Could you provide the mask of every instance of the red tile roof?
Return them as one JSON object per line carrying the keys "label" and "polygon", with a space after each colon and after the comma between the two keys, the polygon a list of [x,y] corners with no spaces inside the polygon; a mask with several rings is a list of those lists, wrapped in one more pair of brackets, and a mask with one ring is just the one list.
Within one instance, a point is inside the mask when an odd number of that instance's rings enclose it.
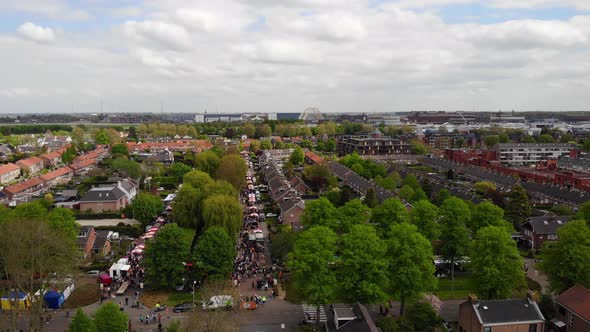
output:
{"label": "red tile roof", "polygon": [[573,312],[587,321],[590,322],[590,290],[578,284],[575,285],[558,296],[555,301],[569,310]]}
{"label": "red tile roof", "polygon": [[15,194],[23,192],[29,189],[30,188],[37,186],[43,183],[43,181],[38,177],[36,177],[4,188],[4,192],[5,192],[9,194]]}
{"label": "red tile roof", "polygon": [[2,175],[16,170],[20,170],[20,168],[16,165],[12,163],[8,163],[1,166],[0,167],[0,175]]}
{"label": "red tile roof", "polygon": [[89,160],[85,160],[75,163],[71,164],[70,167],[72,169],[75,171],[89,166],[92,165],[96,164],[97,161],[94,159],[87,159]]}
{"label": "red tile roof", "polygon": [[36,164],[40,163],[43,164],[43,160],[37,157],[31,157],[29,158],[23,159],[16,162],[17,165],[24,167],[29,167]]}
{"label": "red tile roof", "polygon": [[61,154],[58,152],[49,152],[51,153],[42,154],[40,157],[41,159],[52,160],[57,158],[61,158]]}
{"label": "red tile roof", "polygon": [[140,150],[144,151],[146,150],[159,148],[160,149],[168,148],[170,150],[188,150],[193,149],[199,151],[211,148],[213,145],[209,141],[205,140],[180,140],[182,141],[170,142],[151,142],[139,143],[131,142],[127,143],[128,150]]}
{"label": "red tile roof", "polygon": [[306,151],[305,153],[305,157],[312,161],[313,163],[320,164],[325,162],[325,159],[315,153],[311,151]]}
{"label": "red tile roof", "polygon": [[66,166],[40,176],[41,180],[45,181],[43,182],[49,181],[69,173],[73,172],[72,168]]}

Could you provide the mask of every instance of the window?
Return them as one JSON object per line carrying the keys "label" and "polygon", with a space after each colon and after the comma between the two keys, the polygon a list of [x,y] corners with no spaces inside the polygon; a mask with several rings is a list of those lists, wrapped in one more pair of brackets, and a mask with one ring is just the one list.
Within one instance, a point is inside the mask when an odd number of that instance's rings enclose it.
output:
{"label": "window", "polygon": [[484,327],[484,328],[483,332],[492,332],[492,327]]}
{"label": "window", "polygon": [[537,332],[537,324],[530,324],[529,327],[529,332]]}

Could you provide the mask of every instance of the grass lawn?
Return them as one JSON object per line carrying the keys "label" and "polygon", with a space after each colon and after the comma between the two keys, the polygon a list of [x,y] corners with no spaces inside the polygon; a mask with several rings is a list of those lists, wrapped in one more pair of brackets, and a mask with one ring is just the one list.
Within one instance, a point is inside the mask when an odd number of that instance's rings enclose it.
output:
{"label": "grass lawn", "polygon": [[190,246],[192,244],[193,238],[195,234],[195,229],[183,228],[182,227],[183,233],[182,241],[186,243]]}
{"label": "grass lawn", "polygon": [[473,292],[471,285],[472,279],[469,274],[466,275],[455,275],[454,295],[451,290],[452,288],[452,283],[451,278],[438,278],[438,289],[435,293],[441,300],[460,299],[466,299],[469,294]]}
{"label": "grass lawn", "polygon": [[[172,307],[179,304],[187,302],[192,302],[193,299],[192,292],[173,292],[168,294],[168,297],[166,302],[167,306]],[[195,301],[198,302],[200,298],[200,295],[197,290],[197,292],[195,292]]]}

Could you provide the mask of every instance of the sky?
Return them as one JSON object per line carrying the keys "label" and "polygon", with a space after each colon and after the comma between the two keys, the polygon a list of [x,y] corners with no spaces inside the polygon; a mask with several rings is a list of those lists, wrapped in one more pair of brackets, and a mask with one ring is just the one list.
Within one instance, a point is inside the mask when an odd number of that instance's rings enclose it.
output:
{"label": "sky", "polygon": [[534,111],[590,110],[590,0],[202,0],[0,0],[0,113],[97,112],[219,112],[299,112],[308,107],[317,107],[323,112],[393,112],[419,110]]}

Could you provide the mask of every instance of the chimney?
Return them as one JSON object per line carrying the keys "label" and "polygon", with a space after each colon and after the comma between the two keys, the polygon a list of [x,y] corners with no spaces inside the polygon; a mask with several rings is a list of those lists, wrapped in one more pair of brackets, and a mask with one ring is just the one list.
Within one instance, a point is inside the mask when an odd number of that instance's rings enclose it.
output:
{"label": "chimney", "polygon": [[534,302],[538,303],[539,301],[539,295],[537,291],[528,290],[527,293],[527,298],[530,302]]}
{"label": "chimney", "polygon": [[468,300],[469,304],[475,305],[478,301],[478,299],[476,295],[474,294],[469,294],[468,296]]}

